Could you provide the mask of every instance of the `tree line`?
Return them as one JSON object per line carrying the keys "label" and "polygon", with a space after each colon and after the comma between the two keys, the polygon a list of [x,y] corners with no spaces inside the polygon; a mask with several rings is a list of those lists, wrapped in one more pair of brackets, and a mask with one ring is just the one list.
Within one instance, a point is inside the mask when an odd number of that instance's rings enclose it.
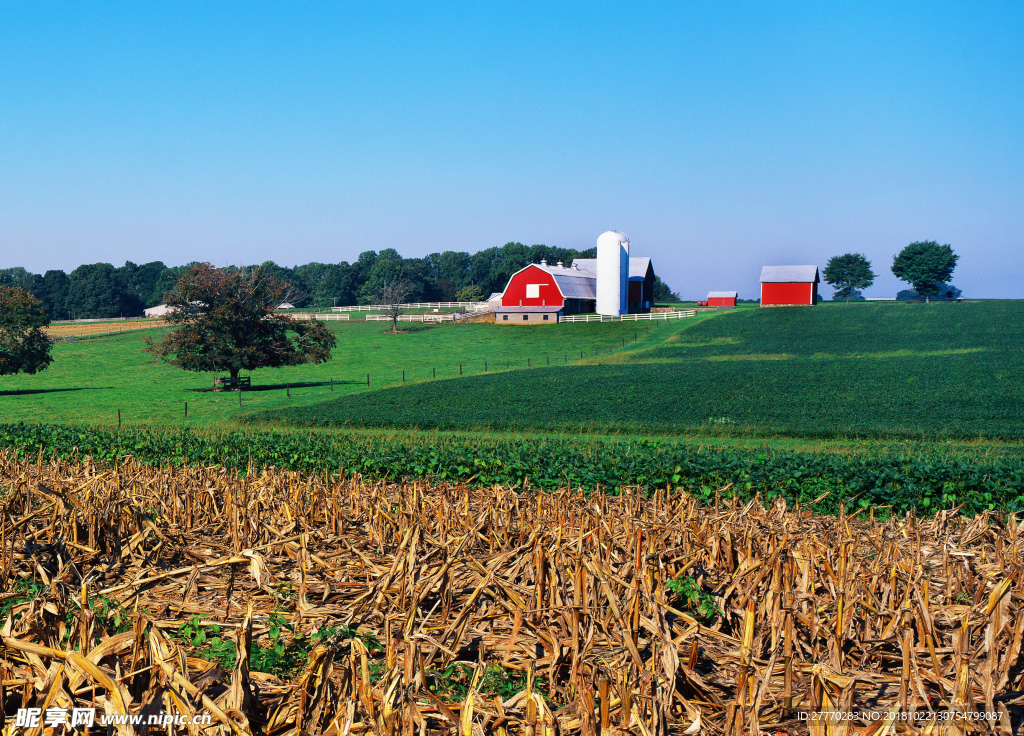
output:
{"label": "tree line", "polygon": [[[255,267],[289,285],[285,298],[293,305],[315,309],[373,303],[373,296],[388,282],[403,278],[411,287],[409,301],[472,301],[503,290],[512,274],[529,264],[545,259],[552,264],[562,261],[568,266],[576,258],[596,258],[596,247],[583,250],[511,242],[501,246],[470,253],[447,251],[420,258],[404,258],[394,249],[362,252],[355,262],[323,263],[315,262],[288,268],[270,261],[237,269],[250,270]],[[40,275],[20,267],[0,269],[0,286],[21,287],[37,298],[53,320],[142,316],[144,309],[165,303],[165,294],[172,291],[179,278],[199,263],[194,262],[180,266],[167,266],[159,260],[139,265],[129,261],[118,268],[109,263],[83,264],[69,273],[52,269]],[[676,301],[680,300],[660,279],[656,279],[655,301]]]}

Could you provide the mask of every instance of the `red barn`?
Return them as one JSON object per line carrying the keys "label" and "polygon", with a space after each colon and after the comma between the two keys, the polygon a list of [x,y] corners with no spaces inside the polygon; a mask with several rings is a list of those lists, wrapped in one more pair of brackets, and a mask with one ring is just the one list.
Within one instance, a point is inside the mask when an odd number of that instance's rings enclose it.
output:
{"label": "red barn", "polygon": [[736,291],[713,291],[708,293],[707,298],[708,306],[721,307],[735,307],[738,294]]}
{"label": "red barn", "polygon": [[802,265],[800,266],[764,266],[761,273],[761,306],[798,305],[815,305],[817,301],[817,285],[819,281],[818,267],[814,265]]}
{"label": "red barn", "polygon": [[[495,309],[495,321],[500,324],[516,324],[557,323],[560,315],[594,312],[596,307],[596,259],[575,259],[569,268],[559,262],[553,267],[543,260],[538,264],[532,264],[513,274],[501,296],[501,305]],[[650,258],[631,257],[629,261],[628,288],[628,313],[649,312],[653,303],[653,288],[655,277]]]}
{"label": "red barn", "polygon": [[495,310],[495,321],[499,323],[520,324],[557,323],[559,314],[589,312],[594,311],[596,298],[596,278],[593,273],[574,267],[564,267],[560,261],[555,267],[543,261],[539,264],[531,264],[512,275],[501,297],[501,306]]}

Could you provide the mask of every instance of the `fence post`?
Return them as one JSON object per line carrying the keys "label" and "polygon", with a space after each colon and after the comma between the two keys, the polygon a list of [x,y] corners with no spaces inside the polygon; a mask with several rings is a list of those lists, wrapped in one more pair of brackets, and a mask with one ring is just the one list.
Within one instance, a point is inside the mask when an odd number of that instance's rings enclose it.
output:
{"label": "fence post", "polygon": [[433,378],[436,379],[436,367],[435,367],[432,369],[433,373]]}
{"label": "fence post", "polygon": [[188,403],[189,402],[185,401],[184,406],[184,417],[187,418],[188,416]]}
{"label": "fence post", "polygon": [[548,355],[546,356],[547,364],[548,365],[550,365],[550,356]]}
{"label": "fence post", "polygon": [[333,391],[333,376],[330,380],[330,391]]}
{"label": "fence post", "polygon": [[403,368],[402,373],[402,381],[404,384],[405,380],[405,371]]}
{"label": "fence post", "polygon": [[290,383],[288,382],[286,382],[286,396],[289,397],[290,397]]}
{"label": "fence post", "polygon": [[528,368],[532,367],[531,366],[531,360],[528,356]]}
{"label": "fence post", "polygon": [[625,345],[625,341],[623,337],[622,339],[622,345],[623,349]]}
{"label": "fence post", "polygon": [[461,376],[463,373],[463,368],[461,362],[459,365],[459,375]]}
{"label": "fence post", "polygon": [[367,373],[366,382],[368,387],[370,384],[370,375],[371,374]]}
{"label": "fence post", "polygon": [[117,411],[118,423],[118,427],[120,430],[121,426],[121,410],[119,409]]}
{"label": "fence post", "polygon": [[486,373],[488,369],[488,365],[486,359],[485,361],[485,371]]}
{"label": "fence post", "polygon": [[241,387],[240,384],[237,390],[238,394],[238,404],[241,408],[242,404]]}

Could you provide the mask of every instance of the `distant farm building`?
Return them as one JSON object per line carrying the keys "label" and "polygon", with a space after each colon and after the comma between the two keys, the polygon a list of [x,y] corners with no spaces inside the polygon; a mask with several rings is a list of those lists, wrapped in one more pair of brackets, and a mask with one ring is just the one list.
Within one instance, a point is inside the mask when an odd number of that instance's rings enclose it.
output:
{"label": "distant farm building", "polygon": [[735,307],[738,295],[737,291],[710,291],[707,297],[707,305],[717,307]]}
{"label": "distant farm building", "polygon": [[761,274],[761,306],[816,305],[818,300],[817,287],[819,280],[818,268],[814,265],[789,266],[763,266]]}
{"label": "distant farm building", "polygon": [[154,307],[148,308],[144,310],[144,316],[148,318],[157,317],[162,317],[169,313],[172,310],[165,304],[161,304]]}
{"label": "distant farm building", "polygon": [[650,311],[653,301],[654,273],[650,258],[630,258],[628,254],[629,238],[617,231],[609,231],[598,238],[598,259],[576,259],[567,268],[561,261],[553,266],[544,261],[530,265],[513,274],[501,296],[501,304],[495,311],[495,321],[500,324],[556,324],[560,315],[595,312],[612,315]]}

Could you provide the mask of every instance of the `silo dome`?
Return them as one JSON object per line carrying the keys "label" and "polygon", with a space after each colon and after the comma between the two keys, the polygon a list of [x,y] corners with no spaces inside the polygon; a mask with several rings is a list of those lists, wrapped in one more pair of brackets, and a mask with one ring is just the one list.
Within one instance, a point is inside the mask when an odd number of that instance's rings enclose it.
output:
{"label": "silo dome", "polygon": [[629,244],[628,236],[623,232],[614,230],[610,230],[601,234],[597,240],[597,246],[599,250],[603,244],[615,246],[621,243]]}

